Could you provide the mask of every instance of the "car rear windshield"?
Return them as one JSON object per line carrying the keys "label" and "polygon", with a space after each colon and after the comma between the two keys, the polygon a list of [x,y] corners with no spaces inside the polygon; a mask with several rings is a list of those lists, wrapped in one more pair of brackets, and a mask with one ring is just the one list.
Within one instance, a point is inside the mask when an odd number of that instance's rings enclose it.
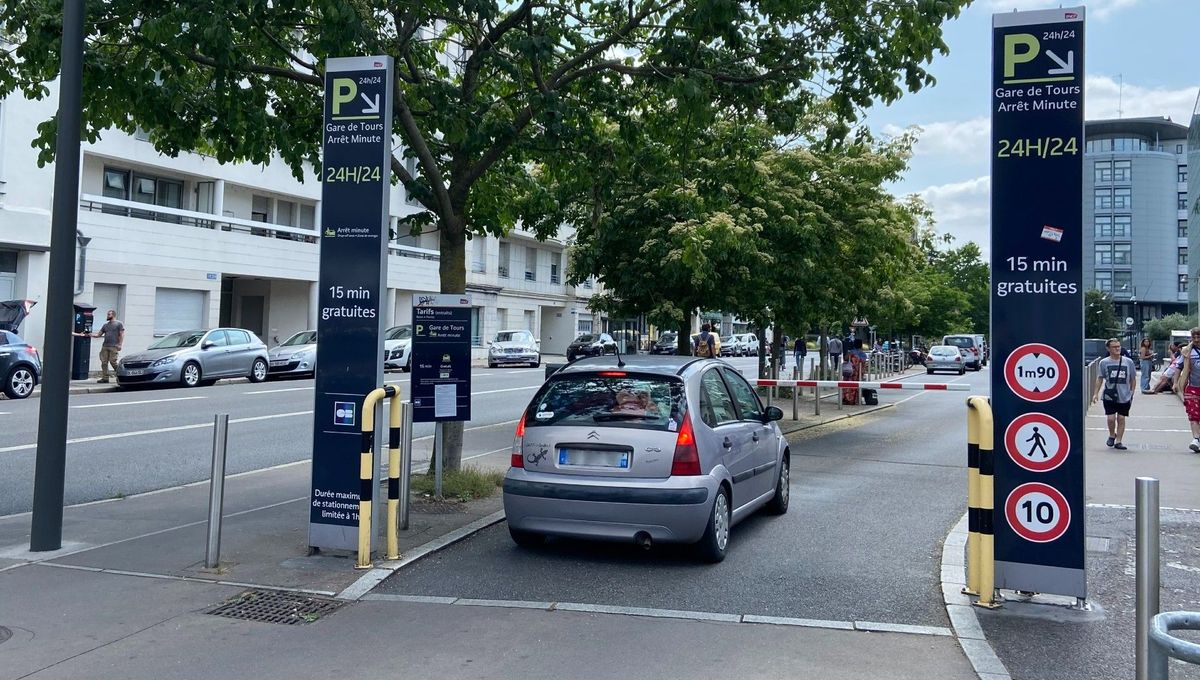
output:
{"label": "car rear windshield", "polygon": [[596,340],[595,336],[588,334],[577,336],[574,342],[579,343],[588,343],[593,342]]}
{"label": "car rear windshield", "polygon": [[1085,356],[1092,357],[1104,356],[1108,354],[1106,348],[1107,340],[1097,339],[1085,339],[1085,343],[1084,350]]}
{"label": "car rear windshield", "polygon": [[958,356],[958,351],[955,347],[949,346],[937,346],[931,349],[930,354],[937,356]]}
{"label": "car rear windshield", "polygon": [[608,426],[675,431],[681,422],[685,407],[683,384],[681,380],[667,376],[628,374],[618,371],[555,376],[545,385],[534,399],[526,416],[526,427],[557,425],[587,427]]}
{"label": "car rear windshield", "polygon": [[944,342],[948,345],[953,345],[960,348],[973,348],[975,345],[974,339],[967,336],[949,336],[944,339]]}

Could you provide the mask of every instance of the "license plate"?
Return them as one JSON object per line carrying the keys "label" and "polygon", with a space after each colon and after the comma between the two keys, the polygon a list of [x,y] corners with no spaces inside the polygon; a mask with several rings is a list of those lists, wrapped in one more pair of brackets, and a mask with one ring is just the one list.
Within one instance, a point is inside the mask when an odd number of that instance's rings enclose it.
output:
{"label": "license plate", "polygon": [[126,373],[130,376],[139,376],[143,375],[145,371],[141,369],[129,369]]}
{"label": "license plate", "polygon": [[610,451],[560,448],[558,458],[560,466],[601,467],[607,467],[621,469],[628,469],[630,454],[624,451]]}
{"label": "license plate", "polygon": [[270,362],[271,367],[278,367],[287,365],[287,360],[275,360]]}

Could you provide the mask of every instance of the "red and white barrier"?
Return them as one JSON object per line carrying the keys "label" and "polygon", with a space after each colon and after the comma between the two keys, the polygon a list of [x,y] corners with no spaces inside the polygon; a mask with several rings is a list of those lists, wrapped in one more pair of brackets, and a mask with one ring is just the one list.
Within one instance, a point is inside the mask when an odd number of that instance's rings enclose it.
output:
{"label": "red and white barrier", "polygon": [[971,386],[964,383],[925,383],[891,382],[840,381],[826,380],[784,380],[759,379],[751,380],[752,384],[761,387],[800,387],[884,389],[913,390],[969,391]]}

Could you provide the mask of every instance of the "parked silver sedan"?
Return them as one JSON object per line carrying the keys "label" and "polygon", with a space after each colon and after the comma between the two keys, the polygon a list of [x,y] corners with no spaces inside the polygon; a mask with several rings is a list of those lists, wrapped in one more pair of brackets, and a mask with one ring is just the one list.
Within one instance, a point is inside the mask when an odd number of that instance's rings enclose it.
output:
{"label": "parked silver sedan", "polygon": [[269,367],[269,377],[273,378],[282,376],[301,375],[311,376],[315,374],[316,364],[317,330],[307,330],[296,333],[279,345],[273,348],[268,353]]}
{"label": "parked silver sedan", "polygon": [[546,535],[635,542],[647,548],[656,541],[694,544],[705,561],[721,561],[726,553],[731,527],[760,508],[782,515],[788,509],[790,449],[776,422],[784,414],[776,407],[764,408],[750,384],[725,361],[684,356],[632,355],[621,359],[605,356],[581,360],[556,372],[538,391],[520,420],[503,489],[504,507],[512,540],[523,546],[539,545]]}
{"label": "parked silver sedan", "polygon": [[156,341],[146,351],[129,355],[119,360],[117,368],[117,379],[120,386],[151,384],[180,384],[187,387],[213,383],[220,378],[247,377],[253,382],[261,382],[268,377],[269,358],[266,345],[248,330],[233,328],[219,328],[210,330],[192,330],[173,333]]}

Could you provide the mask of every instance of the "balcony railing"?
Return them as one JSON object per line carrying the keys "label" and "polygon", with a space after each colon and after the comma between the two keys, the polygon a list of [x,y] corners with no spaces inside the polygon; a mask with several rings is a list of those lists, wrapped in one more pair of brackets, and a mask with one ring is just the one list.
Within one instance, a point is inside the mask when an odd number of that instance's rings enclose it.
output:
{"label": "balcony railing", "polygon": [[[82,194],[80,198],[80,210],[118,215],[139,219],[177,224],[185,226],[314,244],[318,241],[319,235],[314,229],[289,226],[186,210],[88,194]],[[393,243],[389,243],[389,251],[399,256],[436,261],[440,259],[439,251]]]}

